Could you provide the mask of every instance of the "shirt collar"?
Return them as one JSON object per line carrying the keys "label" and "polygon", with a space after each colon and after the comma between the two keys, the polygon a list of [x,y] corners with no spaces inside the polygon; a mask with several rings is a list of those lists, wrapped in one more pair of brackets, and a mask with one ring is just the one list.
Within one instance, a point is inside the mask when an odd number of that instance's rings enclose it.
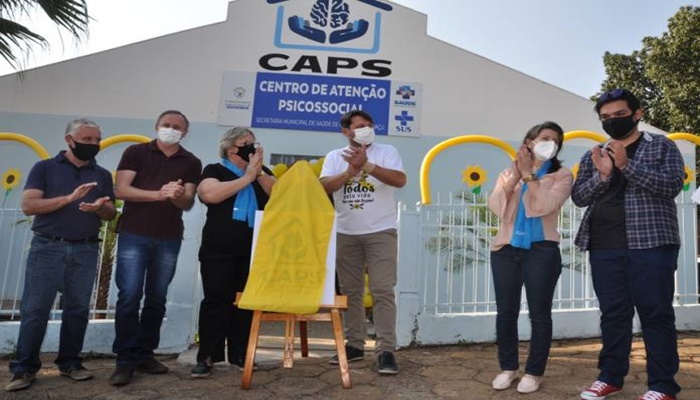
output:
{"label": "shirt collar", "polygon": [[[153,139],[153,140],[149,142],[147,146],[150,151],[157,152],[164,154],[157,145],[157,139]],[[185,152],[182,146],[183,145],[179,145],[178,149],[174,154],[170,156],[170,158],[175,157],[185,157]]]}

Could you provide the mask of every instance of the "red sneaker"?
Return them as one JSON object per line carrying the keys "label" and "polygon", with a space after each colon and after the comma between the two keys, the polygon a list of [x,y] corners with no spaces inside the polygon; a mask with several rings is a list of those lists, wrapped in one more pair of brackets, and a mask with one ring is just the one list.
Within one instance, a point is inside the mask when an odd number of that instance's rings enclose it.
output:
{"label": "red sneaker", "polygon": [[645,392],[645,394],[638,398],[638,400],[676,400],[676,397],[666,394],[655,391],[649,391]]}
{"label": "red sneaker", "polygon": [[617,394],[622,392],[622,388],[614,386],[604,382],[600,381],[596,381],[592,384],[579,395],[582,400],[605,400],[609,396]]}

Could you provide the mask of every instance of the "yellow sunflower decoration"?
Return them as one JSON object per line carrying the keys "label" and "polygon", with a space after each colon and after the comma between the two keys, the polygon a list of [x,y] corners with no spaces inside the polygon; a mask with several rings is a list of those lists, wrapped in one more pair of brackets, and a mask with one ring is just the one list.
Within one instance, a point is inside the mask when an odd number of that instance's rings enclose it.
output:
{"label": "yellow sunflower decoration", "polygon": [[20,183],[22,175],[20,171],[13,168],[9,168],[2,176],[2,186],[5,190],[2,206],[4,206],[5,203],[12,190],[17,187]]}
{"label": "yellow sunflower decoration", "polygon": [[468,185],[468,187],[472,188],[472,193],[476,195],[480,194],[482,185],[487,182],[487,175],[486,171],[482,168],[477,165],[475,166],[467,166],[462,172],[462,181]]}
{"label": "yellow sunflower decoration", "polygon": [[690,186],[694,179],[694,171],[686,165],[684,167],[684,182],[683,191],[688,191],[690,188]]}

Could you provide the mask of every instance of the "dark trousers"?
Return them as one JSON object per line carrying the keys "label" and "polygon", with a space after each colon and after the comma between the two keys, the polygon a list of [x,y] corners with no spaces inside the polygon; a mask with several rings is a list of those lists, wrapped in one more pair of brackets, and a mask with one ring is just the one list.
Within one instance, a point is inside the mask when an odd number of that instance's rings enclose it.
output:
{"label": "dark trousers", "polygon": [[224,351],[226,343],[229,362],[245,357],[251,326],[253,311],[241,309],[233,305],[236,293],[244,290],[248,278],[249,268],[249,259],[231,257],[205,261],[201,261],[201,273],[204,295],[200,306],[199,321],[199,337],[200,343],[196,361],[200,362],[210,358],[212,362],[224,361]]}
{"label": "dark trousers", "polygon": [[652,390],[675,396],[681,389],[674,379],[679,367],[679,361],[673,302],[675,284],[674,279],[679,248],[675,246],[666,246],[649,249],[637,250],[590,250],[589,255],[594,287],[600,304],[602,337],[603,347],[599,356],[599,380],[619,387],[623,386],[624,378],[629,371],[629,360],[632,338],[632,325],[635,308],[640,318],[647,358],[648,388]]}
{"label": "dark trousers", "polygon": [[[117,262],[115,274],[116,285],[119,290],[115,316],[115,336],[113,350],[117,355],[117,365],[133,365],[145,359],[153,357],[154,351],[159,346],[161,326],[165,315],[168,287],[174,276],[181,243],[180,239],[173,240],[159,239],[146,236],[121,232],[118,239]],[[143,298],[143,307],[140,306]]]}
{"label": "dark trousers", "polygon": [[531,249],[519,249],[508,245],[497,251],[491,253],[491,265],[496,298],[497,311],[496,324],[499,363],[502,370],[515,370],[519,369],[518,348],[518,319],[521,306],[521,295],[523,284],[525,287],[532,332],[528,357],[525,370],[527,374],[540,376],[544,374],[550,350],[552,338],[552,322],[551,313],[553,294],[562,268],[561,257],[558,244],[551,241],[533,242]]}
{"label": "dark trousers", "polygon": [[27,260],[22,298],[20,307],[21,319],[17,344],[16,359],[10,362],[10,368],[13,373],[29,372],[36,373],[41,367],[40,350],[45,334],[51,310],[58,291],[62,292],[63,307],[58,356],[55,361],[60,370],[64,370],[82,363],[80,355],[83,345],[89,315],[90,301],[96,273],[99,243],[68,243],[55,241],[35,235],[32,240]]}

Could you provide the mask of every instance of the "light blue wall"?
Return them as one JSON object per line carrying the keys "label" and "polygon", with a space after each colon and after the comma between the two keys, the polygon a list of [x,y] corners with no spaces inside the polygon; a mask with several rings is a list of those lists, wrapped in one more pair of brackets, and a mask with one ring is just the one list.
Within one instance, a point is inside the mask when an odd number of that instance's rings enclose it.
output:
{"label": "light blue wall", "polygon": [[[489,189],[500,171],[510,163],[504,152],[491,146],[480,144],[469,144],[445,150],[433,163],[431,177],[431,193],[457,191],[462,187],[461,172],[467,165],[479,165],[488,171],[489,180],[484,189]],[[277,153],[309,155],[324,155],[331,150],[346,145],[348,141],[339,133],[331,133],[260,129],[255,129],[256,137],[264,146],[268,161],[270,154]],[[64,131],[67,121],[76,116],[58,116],[6,113],[0,112],[0,132],[14,132],[31,136],[45,147],[52,156],[65,147]],[[380,136],[378,142],[394,145],[401,153],[408,179],[407,186],[397,192],[397,200],[407,204],[413,204],[420,200],[419,177],[420,165],[427,151],[448,137],[425,136],[420,138],[405,138]],[[188,135],[182,145],[199,157],[204,164],[217,161],[218,141],[226,128],[214,124],[193,122]],[[104,118],[89,116],[103,127],[103,138],[118,134],[131,133],[153,136],[154,120]],[[0,172],[11,166],[27,172],[37,159],[25,145],[8,142],[0,142]],[[116,169],[122,150],[129,144],[120,144],[106,149],[98,155],[98,162],[110,171]],[[576,146],[570,149],[568,145],[563,154],[568,167],[576,163],[585,147]],[[500,132],[480,132],[498,137]],[[510,143],[515,147],[519,143]],[[524,134],[528,127],[523,127]],[[462,132],[468,134],[475,132]]]}
{"label": "light blue wall", "polygon": [[[167,320],[164,325],[161,350],[170,351],[181,351],[192,341],[195,327],[198,294],[200,290],[197,255],[201,227],[204,219],[203,207],[199,204],[184,216],[186,232],[177,272],[170,290]],[[448,149],[436,158],[431,171],[431,193],[435,203],[439,193],[442,198],[465,187],[461,180],[461,171],[468,165],[479,165],[487,171],[488,180],[483,190],[490,190],[499,172],[511,163],[505,153],[494,147],[481,144],[470,144]],[[323,155],[333,149],[346,145],[346,139],[339,133],[327,133],[255,129],[258,140],[264,145],[267,158],[273,153],[309,155]],[[30,136],[42,144],[51,155],[65,148],[64,133],[66,122],[76,116],[35,115],[0,112],[0,132],[14,132]],[[447,138],[430,136],[418,138],[379,137],[378,141],[396,146],[401,153],[408,178],[408,185],[397,192],[397,199],[411,211],[420,200],[419,175],[421,162],[429,149]],[[24,179],[38,158],[35,153],[23,144],[3,140],[0,144],[0,174],[12,167],[20,170],[24,176],[22,184],[8,199],[6,208],[18,207]],[[226,128],[214,124],[193,122],[189,133],[182,145],[202,159],[204,164],[217,161],[218,141]],[[409,246],[404,239],[400,257],[399,272],[403,277],[396,290],[415,293],[420,275],[420,250],[424,244],[415,242],[414,233],[404,231],[400,233],[406,239],[412,238]],[[15,258],[6,262],[10,224],[23,216],[16,208],[11,215],[6,212],[0,216],[0,247],[0,265],[2,269],[10,269],[6,280],[19,283],[25,266]],[[138,134],[152,136],[154,120],[104,118],[88,116],[100,124],[103,130],[103,139],[117,134]],[[683,215],[687,223],[683,232],[684,248],[678,263],[695,263],[695,207],[689,202],[689,193],[684,193]],[[86,337],[86,350],[109,352],[113,331],[110,325],[98,324],[91,327],[95,333]],[[567,143],[560,157],[568,167],[576,164],[582,153],[593,144],[579,139],[574,145]],[[106,149],[98,155],[98,162],[110,171],[115,170],[122,152],[130,144],[120,144]],[[413,327],[419,303],[406,307],[406,302],[419,302],[419,296],[403,297],[400,301],[400,323]],[[15,240],[15,255],[25,250],[23,240]],[[402,344],[420,337],[423,333],[410,337],[410,329],[402,339]],[[47,335],[47,352],[56,341],[54,335]],[[15,328],[4,326],[8,337],[16,337]],[[693,165],[693,156],[686,154],[686,164]],[[420,224],[409,224],[413,229],[420,230]],[[497,136],[499,132],[478,132]],[[402,314],[406,309],[411,309],[406,316]],[[519,143],[511,143],[516,149]],[[1,269],[0,276],[7,275]],[[523,127],[524,134],[528,127]]]}

